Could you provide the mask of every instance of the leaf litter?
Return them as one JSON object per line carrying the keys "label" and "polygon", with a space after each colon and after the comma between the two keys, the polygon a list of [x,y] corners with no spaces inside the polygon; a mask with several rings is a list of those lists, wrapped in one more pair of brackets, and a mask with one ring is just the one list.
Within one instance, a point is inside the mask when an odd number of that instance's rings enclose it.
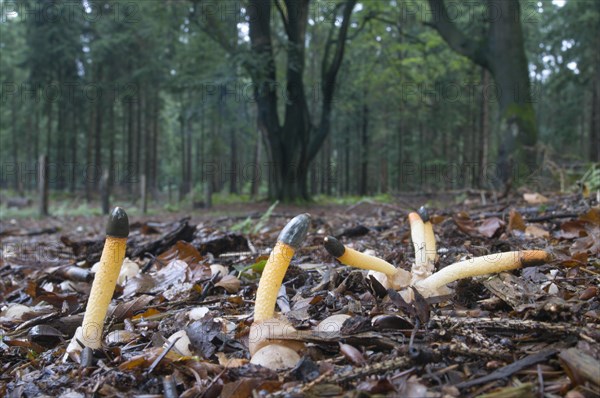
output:
{"label": "leaf litter", "polygon": [[[17,227],[3,229],[0,261],[0,393],[5,396],[127,396],[144,395],[224,397],[269,396],[410,396],[414,397],[507,396],[587,397],[600,395],[600,261],[600,208],[575,196],[554,197],[531,194],[508,203],[459,205],[430,208],[439,250],[438,269],[460,260],[498,252],[539,248],[553,253],[553,263],[456,282],[454,295],[406,302],[394,291],[387,291],[366,273],[341,266],[320,246],[324,236],[334,235],[358,251],[370,250],[396,266],[409,270],[413,259],[407,215],[409,207],[362,203],[349,207],[310,208],[313,218],[310,235],[291,263],[278,302],[278,309],[299,332],[292,337],[308,343],[301,362],[293,369],[277,372],[249,363],[248,338],[257,283],[266,258],[286,220],[303,211],[279,205],[280,214],[274,213],[275,205],[241,219],[206,217],[195,223],[188,217],[177,220],[134,220],[126,254],[139,267],[135,275],[123,278],[115,293],[106,323],[104,345],[87,365],[61,361],[68,341],[81,321],[93,275],[89,271],[101,253],[103,219],[67,219],[62,226],[40,220],[16,221]],[[339,332],[314,329],[322,319],[335,314],[350,314]],[[86,233],[72,233],[83,223]]]}

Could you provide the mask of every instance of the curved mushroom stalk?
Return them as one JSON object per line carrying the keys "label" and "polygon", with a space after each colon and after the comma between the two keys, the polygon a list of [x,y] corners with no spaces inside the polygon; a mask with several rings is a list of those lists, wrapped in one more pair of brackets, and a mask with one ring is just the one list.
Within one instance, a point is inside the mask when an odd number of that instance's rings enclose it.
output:
{"label": "curved mushroom stalk", "polygon": [[365,254],[344,245],[335,238],[331,236],[327,236],[324,240],[324,246],[328,252],[339,260],[343,264],[357,268],[369,270],[369,274],[375,277],[386,289],[391,288],[398,290],[409,285],[411,277],[409,272],[396,267],[384,260],[376,257]]}
{"label": "curved mushroom stalk", "polygon": [[500,253],[483,256],[458,262],[450,265],[444,268],[423,280],[418,282],[414,285],[424,297],[430,297],[446,294],[447,284],[464,278],[502,272],[530,266],[540,265],[550,261],[552,257],[550,253],[542,250],[526,250]]}
{"label": "curved mushroom stalk", "polygon": [[114,292],[126,251],[126,243],[129,232],[129,221],[126,213],[121,207],[115,207],[111,213],[107,224],[105,244],[101,255],[100,264],[95,276],[83,320],[82,326],[78,328],[67,349],[67,355],[80,352],[82,348],[79,342],[84,346],[94,349],[100,348],[104,322],[108,308]]}
{"label": "curved mushroom stalk", "polygon": [[425,243],[426,253],[426,258],[429,263],[434,265],[437,260],[437,251],[435,235],[433,229],[433,224],[432,224],[428,210],[422,205],[417,212],[421,218],[424,224]]}
{"label": "curved mushroom stalk", "polygon": [[432,261],[432,256],[428,254],[429,252],[426,241],[426,235],[424,222],[416,212],[412,212],[408,215],[410,226],[412,243],[414,248],[415,256],[415,262],[412,267],[411,272],[411,283],[412,285],[426,278],[432,274],[434,270],[434,261]]}
{"label": "curved mushroom stalk", "polygon": [[[288,365],[295,360],[297,362],[300,358],[297,353],[291,360],[289,354],[290,350],[295,352],[305,347],[302,342],[290,340],[297,336],[297,332],[289,323],[275,317],[274,311],[278,293],[290,262],[295,252],[305,239],[310,223],[310,214],[302,214],[292,219],[284,228],[279,235],[277,242],[267,261],[260,279],[255,301],[254,320],[250,333],[249,349],[252,356],[251,362],[276,370]],[[281,351],[281,355],[273,353],[277,350]],[[277,346],[287,348],[280,350]],[[266,356],[264,352],[270,353]],[[282,358],[286,358],[285,362]]]}

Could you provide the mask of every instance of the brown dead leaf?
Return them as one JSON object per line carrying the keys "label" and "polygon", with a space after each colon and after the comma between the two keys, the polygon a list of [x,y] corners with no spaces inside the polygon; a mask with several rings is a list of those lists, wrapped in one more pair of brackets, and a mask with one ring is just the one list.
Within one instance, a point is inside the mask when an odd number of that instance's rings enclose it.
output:
{"label": "brown dead leaf", "polygon": [[548,203],[549,199],[546,197],[538,193],[525,193],[523,196],[524,200],[529,204],[535,205],[540,204]]}
{"label": "brown dead leaf", "polygon": [[570,221],[567,221],[561,224],[561,230],[556,234],[556,238],[569,240],[570,239],[574,239],[579,237],[585,235],[585,226],[583,222],[578,220],[574,220]]}
{"label": "brown dead leaf", "polygon": [[525,232],[526,236],[530,236],[536,238],[549,238],[550,236],[549,232],[542,228],[536,225],[528,225],[525,230]]}
{"label": "brown dead leaf", "polygon": [[358,385],[356,388],[358,391],[362,391],[366,392],[370,394],[386,394],[396,392],[395,388],[388,378],[381,378],[374,380],[367,380],[360,383]]}
{"label": "brown dead leaf", "polygon": [[[164,347],[156,347],[144,350],[143,354],[135,356],[124,362],[119,365],[119,370],[124,371],[138,369],[145,369],[151,366],[154,361],[160,356],[163,355]],[[158,366],[158,368],[164,367],[180,358],[180,355],[170,350],[162,359]]]}
{"label": "brown dead leaf", "polygon": [[461,232],[472,236],[477,235],[477,229],[473,221],[466,212],[460,212],[452,216],[453,220]]}
{"label": "brown dead leaf", "polygon": [[579,220],[600,226],[600,207],[594,207],[584,214],[579,217]]}
{"label": "brown dead leaf", "polygon": [[108,318],[114,318],[117,323],[125,319],[133,316],[140,312],[141,310],[146,308],[149,303],[155,298],[150,295],[140,295],[134,299],[124,302],[119,303],[108,315]]}
{"label": "brown dead leaf", "polygon": [[215,354],[217,357],[220,365],[227,368],[237,368],[245,365],[249,362],[247,359],[239,358],[227,358],[226,354],[222,352],[218,352]]}
{"label": "brown dead leaf", "polygon": [[516,210],[512,209],[511,209],[509,214],[509,218],[508,231],[518,230],[520,231],[524,231],[526,230],[526,226],[524,221],[521,215]]}
{"label": "brown dead leaf", "polygon": [[362,366],[366,364],[366,360],[360,351],[352,345],[339,342],[340,351],[347,360],[356,365]]}
{"label": "brown dead leaf", "polygon": [[477,231],[482,235],[488,238],[492,238],[505,224],[502,220],[496,217],[492,217],[484,220],[482,224],[477,227]]}
{"label": "brown dead leaf", "polygon": [[224,385],[220,396],[223,398],[244,398],[252,396],[252,391],[257,389],[272,392],[277,391],[281,386],[281,382],[273,380],[265,381],[258,378],[243,378],[241,379]]}
{"label": "brown dead leaf", "polygon": [[178,241],[171,248],[160,255],[157,258],[161,264],[164,264],[170,262],[175,259],[184,261],[190,265],[197,263],[201,261],[202,257],[198,250],[190,243],[183,241]]}
{"label": "brown dead leaf", "polygon": [[220,281],[215,284],[216,287],[221,287],[225,289],[228,293],[237,293],[240,289],[241,284],[239,279],[234,275],[225,275]]}

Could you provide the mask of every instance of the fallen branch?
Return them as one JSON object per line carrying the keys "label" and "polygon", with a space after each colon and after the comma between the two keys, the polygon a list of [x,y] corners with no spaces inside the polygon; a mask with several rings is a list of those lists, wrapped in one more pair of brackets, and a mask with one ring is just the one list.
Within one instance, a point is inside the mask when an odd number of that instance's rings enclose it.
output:
{"label": "fallen branch", "polygon": [[458,388],[466,388],[496,380],[506,378],[523,369],[541,362],[554,355],[559,351],[555,349],[551,349],[530,355],[511,364],[501,368],[494,372],[485,376],[472,380],[460,383],[455,386]]}

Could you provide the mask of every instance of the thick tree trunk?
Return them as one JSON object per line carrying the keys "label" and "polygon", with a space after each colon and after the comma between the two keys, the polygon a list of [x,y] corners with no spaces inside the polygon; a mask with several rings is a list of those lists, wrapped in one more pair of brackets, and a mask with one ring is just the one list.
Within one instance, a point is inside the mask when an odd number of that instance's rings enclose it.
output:
{"label": "thick tree trunk", "polygon": [[501,123],[501,142],[498,157],[499,178],[505,183],[513,181],[519,185],[536,169],[536,153],[537,129],[535,115],[532,100],[527,60],[525,55],[523,34],[520,19],[520,8],[518,0],[489,0],[501,12],[500,17],[495,19],[490,25],[488,44],[489,49],[487,58],[490,72],[493,76],[498,88]]}
{"label": "thick tree trunk", "polygon": [[[520,8],[518,0],[488,0],[488,9],[494,11],[494,16],[490,20],[489,28],[485,41],[479,42],[463,34],[457,27],[449,16],[443,0],[429,0],[432,16],[431,24],[440,34],[453,50],[465,56],[490,71],[495,80],[500,110],[501,140],[498,156],[498,171],[493,179],[508,186],[514,183],[525,183],[524,179],[534,171],[536,166],[535,146],[537,139],[537,129],[532,101],[527,62],[525,54],[523,34],[520,19]],[[487,95],[494,94],[492,86]]]}
{"label": "thick tree trunk", "polygon": [[[600,54],[596,52],[596,66],[595,75],[593,79],[593,83],[591,105],[590,123],[589,142],[589,160],[592,162],[600,162],[600,87]],[[600,42],[600,39],[596,41]]]}
{"label": "thick tree trunk", "polygon": [[275,66],[271,36],[271,20],[272,2],[268,0],[251,0],[249,9],[253,12],[249,21],[252,52],[264,61],[258,69],[248,65],[254,83],[258,112],[259,130],[265,133],[273,172],[270,176],[270,192],[280,200],[289,201],[299,198],[309,199],[307,179],[310,164],[317,154],[329,132],[333,96],[337,73],[342,61],[351,12],[357,0],[346,0],[343,18],[336,40],[330,37],[323,60],[322,74],[323,84],[322,88],[323,98],[319,128],[312,126],[306,99],[303,76],[305,61],[305,44],[309,5],[309,0],[285,0],[285,11],[279,6],[288,40],[287,49],[286,100],[284,122],[280,123],[278,113]]}

